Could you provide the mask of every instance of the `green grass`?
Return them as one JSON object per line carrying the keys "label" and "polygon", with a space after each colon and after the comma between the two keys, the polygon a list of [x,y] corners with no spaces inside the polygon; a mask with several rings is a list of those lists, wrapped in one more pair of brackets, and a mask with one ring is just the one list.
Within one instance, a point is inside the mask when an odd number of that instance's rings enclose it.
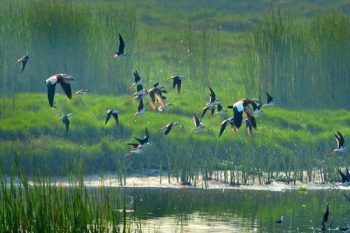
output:
{"label": "green grass", "polygon": [[[251,138],[247,138],[244,126],[234,136],[229,129],[218,139],[219,124],[224,118],[218,116],[214,118],[204,117],[203,122],[207,128],[198,134],[192,131],[193,125],[191,117],[195,114],[200,115],[201,105],[186,105],[185,102],[191,99],[190,91],[185,85],[183,91],[179,96],[174,92],[169,93],[168,98],[173,105],[167,112],[159,113],[151,111],[146,98],[145,104],[148,111],[143,115],[137,117],[133,115],[136,110],[136,101],[129,101],[126,96],[120,97],[94,95],[74,96],[71,101],[61,94],[55,95],[56,109],[49,108],[45,94],[20,94],[16,97],[17,109],[12,109],[11,100],[4,97],[0,101],[2,107],[0,132],[1,138],[0,150],[3,170],[8,172],[12,161],[17,158],[26,172],[33,173],[32,166],[38,165],[52,174],[61,174],[64,169],[71,168],[75,157],[84,160],[85,173],[97,173],[101,171],[117,171],[123,174],[129,171],[151,168],[159,168],[160,164],[173,175],[179,177],[185,173],[194,175],[201,170],[211,171],[222,168],[230,170],[246,169],[248,174],[254,174],[256,170],[265,171],[297,171],[318,169],[322,166],[321,161],[327,159],[327,168],[332,170],[337,166],[348,166],[347,160],[340,161],[338,156],[326,156],[335,146],[334,134],[338,129],[347,137],[350,133],[348,127],[350,116],[347,110],[326,110],[308,111],[285,109],[277,107],[267,109],[257,118],[258,129]],[[143,154],[124,158],[130,149],[126,143],[135,141],[133,137],[142,137],[145,126],[150,130],[152,144]],[[109,107],[120,110],[120,125],[116,126],[113,120],[104,126],[105,112]],[[70,131],[66,136],[63,123],[55,124],[53,122],[67,112],[72,112]],[[178,121],[182,127],[177,127],[166,137],[159,129],[171,121]],[[207,100],[207,90],[203,90],[197,101],[204,104]],[[222,99],[225,106],[234,100]],[[225,163],[231,164],[227,167],[220,167]],[[337,174],[331,173],[332,178]]]}

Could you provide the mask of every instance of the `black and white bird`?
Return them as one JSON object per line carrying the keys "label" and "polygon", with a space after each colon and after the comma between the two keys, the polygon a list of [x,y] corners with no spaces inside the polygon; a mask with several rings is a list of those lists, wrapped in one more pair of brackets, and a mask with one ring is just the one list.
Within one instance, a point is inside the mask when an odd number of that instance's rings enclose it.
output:
{"label": "black and white bird", "polygon": [[26,55],[17,60],[18,63],[21,63],[21,72],[22,74],[30,57],[30,55]]}
{"label": "black and white bird", "polygon": [[153,144],[149,141],[150,136],[149,132],[147,128],[145,128],[145,130],[144,137],[141,139],[140,139],[136,137],[134,137],[139,143],[139,144],[143,146],[145,145],[149,145]]}
{"label": "black and white bird", "polygon": [[66,74],[56,74],[54,75],[53,75],[44,81],[47,87],[47,91],[49,104],[52,108],[54,99],[56,84],[59,83],[60,83],[61,86],[67,97],[70,99],[72,98],[72,93],[70,83],[68,82],[75,79]]}
{"label": "black and white bird", "polygon": [[164,129],[164,134],[167,135],[169,134],[172,129],[175,125],[178,125],[178,122],[172,122],[168,124],[161,129]]}
{"label": "black and white bird", "polygon": [[148,90],[144,89],[142,85],[143,84],[140,84],[136,86],[137,88],[136,92],[133,93],[131,98],[133,98],[137,100],[141,100],[140,99],[148,94]]}
{"label": "black and white bird", "polygon": [[326,229],[326,223],[328,222],[329,214],[329,205],[328,203],[325,211],[323,215],[323,220],[321,225],[321,229],[324,230]]}
{"label": "black and white bird", "polygon": [[284,220],[284,216],[281,216],[280,219],[278,219],[275,223],[279,224],[283,224]]}
{"label": "black and white bird", "polygon": [[346,169],[346,173],[345,174],[339,169],[338,168],[338,172],[341,177],[343,185],[344,184],[350,184],[350,174],[348,169]]}
{"label": "black and white bird", "polygon": [[235,129],[235,124],[234,117],[230,117],[221,122],[220,132],[219,133],[219,138],[225,130],[227,126],[227,124],[231,124],[230,125],[233,132],[237,131]]}
{"label": "black and white bird", "polygon": [[119,124],[118,115],[119,111],[118,111],[114,109],[110,109],[105,113],[107,113],[105,121],[105,125],[107,124],[111,117],[112,115],[115,120],[117,126]]}
{"label": "black and white bird", "polygon": [[137,86],[135,85],[140,85],[142,84],[142,80],[138,72],[139,71],[135,71],[133,72],[134,78],[134,83],[129,87]]}
{"label": "black and white bird", "polygon": [[143,98],[141,97],[138,101],[138,103],[137,112],[133,115],[137,116],[143,114],[146,110],[144,107]]}
{"label": "black and white bird", "polygon": [[192,129],[195,130],[196,132],[202,130],[204,127],[205,129],[205,127],[196,115],[193,116],[193,120],[195,127]]}
{"label": "black and white bird", "polygon": [[119,46],[118,51],[115,52],[114,57],[126,56],[128,54],[125,51],[125,44],[123,39],[120,33],[119,34]]}
{"label": "black and white bird", "polygon": [[270,94],[266,92],[267,98],[267,104],[263,105],[263,107],[271,107],[275,105],[275,103],[274,98],[270,95],[268,95]]}
{"label": "black and white bird", "polygon": [[346,147],[344,145],[345,141],[343,136],[338,130],[337,133],[334,135],[337,143],[337,147],[338,148],[334,149],[333,153],[342,153],[346,152]]}
{"label": "black and white bird", "polygon": [[163,101],[163,103],[161,103],[161,104],[158,108],[158,112],[162,112],[170,107],[172,104],[168,102],[167,97],[166,98],[163,94],[161,97]]}
{"label": "black and white bird", "polygon": [[73,94],[78,95],[84,95],[90,92],[88,89],[81,89],[77,91]]}
{"label": "black and white bird", "polygon": [[217,99],[216,101],[216,95],[212,88],[210,86],[209,89],[209,103],[206,103],[203,109],[201,117],[202,119],[208,110],[211,112],[211,117],[215,116],[214,115],[215,110],[216,106],[220,103]]}
{"label": "black and white bird", "polygon": [[70,113],[66,114],[60,118],[60,119],[65,126],[66,132],[67,134],[68,132],[70,123],[69,118],[72,114],[73,113]]}
{"label": "black and white bird", "polygon": [[253,128],[255,129],[258,127],[257,126],[252,105],[253,103],[254,105],[255,101],[247,98],[245,98],[227,107],[233,110],[233,115],[234,131],[237,131],[241,126],[243,118],[243,111],[250,122]]}
{"label": "black and white bird", "polygon": [[341,232],[349,233],[350,231],[350,226],[348,223],[346,227],[339,227],[339,226],[334,229]]}
{"label": "black and white bird", "polygon": [[144,148],[143,147],[142,145],[135,143],[128,143],[126,144],[132,146],[132,148],[129,153],[124,156],[128,156],[134,154],[140,154],[142,153]]}
{"label": "black and white bird", "polygon": [[177,87],[177,91],[179,95],[181,89],[182,83],[182,79],[185,77],[181,76],[174,76],[170,78],[173,80],[173,90],[176,86]]}

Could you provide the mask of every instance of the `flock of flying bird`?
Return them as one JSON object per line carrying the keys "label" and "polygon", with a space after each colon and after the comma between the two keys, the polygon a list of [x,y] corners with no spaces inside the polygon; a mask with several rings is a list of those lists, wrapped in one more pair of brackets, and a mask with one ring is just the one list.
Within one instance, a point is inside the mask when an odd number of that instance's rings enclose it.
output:
{"label": "flock of flying bird", "polygon": [[[244,123],[246,127],[248,136],[251,137],[252,129],[257,127],[255,116],[262,112],[262,107],[271,107],[275,105],[274,98],[267,92],[267,103],[263,105],[261,98],[257,99],[253,98],[244,98],[227,107],[227,108],[232,109],[233,115],[222,121],[220,126],[219,137],[223,134],[228,124],[230,125],[233,132],[235,132],[241,127],[243,120],[243,113],[245,113]],[[143,98],[148,95],[150,98],[150,105],[152,109],[162,112],[169,108],[171,105],[165,95],[167,91],[164,87],[160,86],[158,82],[154,84],[152,88],[148,89],[143,89],[142,80],[138,72],[134,71],[134,82],[130,87],[136,87],[136,92],[132,94],[130,98],[134,99],[138,102],[136,116],[143,114],[146,110],[144,104]],[[56,85],[60,84],[66,96],[70,99],[72,98],[72,90],[69,82],[75,79],[72,76],[60,73],[53,75],[44,81],[47,87],[47,96],[50,107],[54,107],[54,100]],[[209,86],[209,102],[205,104],[199,119],[195,114],[193,117],[194,126],[193,131],[199,131],[205,127],[201,120],[209,110],[211,117],[218,115],[225,115],[227,111],[216,97],[215,91]],[[142,152],[145,145],[149,144],[149,133],[146,127],[144,139],[142,140],[137,139],[138,143],[128,143],[133,147],[129,154],[138,154]],[[342,153],[346,151],[344,144],[344,138],[339,131],[335,135],[337,147],[332,153]],[[113,56],[118,57],[126,56],[125,47],[125,42],[119,33],[119,47]],[[175,86],[179,95],[184,77],[179,75],[171,77],[173,90]],[[118,115],[118,110],[114,109],[109,109],[106,113],[106,117],[105,124],[107,124],[112,115],[115,120],[116,124],[119,124]],[[69,113],[59,118],[65,126],[67,133],[70,123],[69,118],[73,113]],[[29,54],[17,60],[21,65],[21,73],[23,72],[30,57]],[[179,123],[172,122],[163,127],[165,135],[169,134],[172,128]],[[343,175],[339,169],[343,182],[350,182],[349,175]],[[83,94],[87,94],[90,90],[82,90],[75,92],[76,95]],[[157,102],[159,105],[157,109]],[[348,177],[345,179],[342,177]]]}
{"label": "flock of flying bird", "polygon": [[[227,107],[233,111],[233,115],[221,122],[219,137],[224,133],[228,123],[234,133],[241,127],[243,120],[243,111],[246,117],[244,120],[248,135],[250,138],[253,127],[255,130],[257,127],[255,116],[262,112],[262,107],[271,107],[275,105],[274,98],[266,92],[267,98],[267,103],[263,105],[261,98],[257,99],[251,98],[244,98]],[[143,89],[142,80],[138,72],[134,71],[134,82],[131,87],[136,86],[136,92],[131,95],[131,99],[135,99],[138,103],[136,116],[143,114],[146,110],[144,105],[143,98],[148,95],[150,98],[150,105],[152,109],[162,112],[169,108],[170,104],[165,95],[167,92],[165,88],[156,83],[149,89]],[[47,94],[50,107],[54,106],[55,89],[58,82],[69,99],[72,99],[72,90],[69,82],[75,79],[71,76],[61,73],[53,75],[44,81],[47,87]],[[215,115],[225,115],[227,111],[223,107],[220,101],[216,98],[216,94],[210,86],[209,88],[209,102],[205,104],[199,119],[195,114],[193,120],[195,126],[192,130],[197,131],[205,128],[201,120],[209,110],[211,117]],[[128,143],[132,148],[128,155],[142,153],[144,146],[152,144],[149,140],[150,136],[148,129],[146,127],[143,139],[135,137],[136,143]],[[332,153],[342,153],[346,151],[344,144],[344,138],[339,131],[334,135],[338,146]],[[126,56],[124,40],[119,33],[119,49],[114,53],[114,57],[119,57]],[[118,115],[118,110],[114,109],[109,109],[106,113],[105,125],[111,119],[112,115],[117,125],[119,124]],[[182,86],[183,76],[175,76],[171,78],[172,80],[172,87],[177,89],[179,95]],[[65,126],[66,132],[68,132],[70,122],[69,118],[73,113],[67,113],[59,119]],[[339,169],[338,169],[342,182],[350,184],[350,174],[347,168],[345,174]],[[21,73],[23,72],[30,57],[29,54],[17,60],[21,65]],[[168,135],[173,127],[179,123],[171,122],[163,127],[164,134]],[[324,214],[321,229],[325,229],[325,225],[328,220],[329,210],[328,204]],[[87,94],[90,90],[79,90],[74,94]],[[281,224],[285,221],[283,215],[276,223]],[[337,229],[343,231],[349,231],[349,227],[346,227]],[[157,102],[159,105],[157,109]]]}

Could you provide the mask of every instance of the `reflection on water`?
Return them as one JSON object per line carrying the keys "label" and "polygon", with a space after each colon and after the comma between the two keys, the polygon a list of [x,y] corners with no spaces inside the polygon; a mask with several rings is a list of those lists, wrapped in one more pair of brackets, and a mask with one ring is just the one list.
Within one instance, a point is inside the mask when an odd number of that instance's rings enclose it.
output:
{"label": "reflection on water", "polygon": [[[335,228],[338,226],[346,226],[350,221],[350,204],[342,194],[338,191],[325,191],[299,192],[295,191],[285,192],[253,191],[247,191],[229,190],[223,192],[219,190],[177,189],[161,189],[129,188],[125,190],[136,211],[135,214],[140,220],[143,232],[240,232],[313,232],[312,228],[319,229],[322,221],[323,211],[328,202],[330,205],[330,217],[328,227]],[[282,215],[286,218],[282,227],[274,222]]]}
{"label": "reflection on water", "polygon": [[216,232],[220,232],[224,233],[229,232],[257,232],[257,227],[256,223],[252,225],[249,220],[245,220],[241,218],[237,217],[223,218],[223,216],[218,216],[202,215],[197,212],[184,216],[173,216],[154,218],[148,219],[142,222],[143,232],[171,232],[175,233],[186,232],[196,232],[209,233]]}

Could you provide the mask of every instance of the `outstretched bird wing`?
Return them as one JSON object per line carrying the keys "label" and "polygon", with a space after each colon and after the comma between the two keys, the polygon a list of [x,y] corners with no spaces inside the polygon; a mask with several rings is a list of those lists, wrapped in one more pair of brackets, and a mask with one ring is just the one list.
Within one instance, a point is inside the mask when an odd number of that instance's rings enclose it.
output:
{"label": "outstretched bird wing", "polygon": [[200,121],[196,115],[193,116],[193,121],[195,125],[195,127],[198,127],[200,125]]}
{"label": "outstretched bird wing", "polygon": [[209,106],[205,106],[203,109],[203,111],[201,115],[201,118],[203,118],[203,117],[206,113],[209,108]]}
{"label": "outstretched bird wing", "polygon": [[273,97],[270,95],[268,94],[270,93],[266,92],[267,98],[267,103],[271,103],[273,101]]}
{"label": "outstretched bird wing", "polygon": [[112,114],[112,110],[109,110],[107,113],[105,122],[105,126],[107,124]]}
{"label": "outstretched bird wing", "polygon": [[56,84],[52,84],[48,83],[47,85],[47,89],[48,99],[50,107],[54,106],[53,105],[53,103],[55,92],[55,90]]}
{"label": "outstretched bird wing", "polygon": [[230,120],[228,119],[227,119],[223,121],[222,120],[219,134],[219,138],[225,130],[228,122]]}
{"label": "outstretched bird wing", "polygon": [[327,207],[325,212],[324,212],[322,224],[321,223],[322,228],[324,228],[326,223],[327,223],[329,215],[329,204],[327,204]]}
{"label": "outstretched bird wing", "polygon": [[137,71],[136,71],[132,74],[134,74],[134,78],[135,82],[136,83],[141,80],[141,78]]}
{"label": "outstretched bird wing", "polygon": [[215,92],[211,89],[213,88],[209,87],[209,92],[210,90],[209,95],[210,99],[210,103],[213,103],[215,101],[216,97]]}
{"label": "outstretched bird wing", "polygon": [[71,87],[69,83],[63,80],[60,80],[59,82],[67,97],[70,99],[72,98],[72,92]]}
{"label": "outstretched bird wing", "polygon": [[142,97],[141,97],[138,102],[138,112],[139,112],[144,108],[143,99]]}
{"label": "outstretched bird wing", "polygon": [[131,145],[133,148],[134,149],[138,147],[139,145],[140,144],[132,143],[127,143],[127,145]]}
{"label": "outstretched bird wing", "polygon": [[170,123],[165,126],[165,129],[164,134],[166,135],[170,133],[168,132],[170,132],[172,128],[173,122]]}
{"label": "outstretched bird wing", "polygon": [[120,33],[119,34],[119,45],[118,52],[120,55],[124,53],[125,44],[123,39]]}
{"label": "outstretched bird wing", "polygon": [[150,101],[150,105],[153,110],[155,110],[156,106],[155,99],[155,93],[154,89],[150,91],[149,90]]}
{"label": "outstretched bird wing", "polygon": [[337,133],[339,137],[338,136],[339,140],[339,145],[337,145],[341,147],[345,145],[344,144],[345,141],[343,136],[338,130]]}
{"label": "outstretched bird wing", "polygon": [[118,115],[118,113],[114,113],[112,114],[115,120],[117,125],[119,124]]}

